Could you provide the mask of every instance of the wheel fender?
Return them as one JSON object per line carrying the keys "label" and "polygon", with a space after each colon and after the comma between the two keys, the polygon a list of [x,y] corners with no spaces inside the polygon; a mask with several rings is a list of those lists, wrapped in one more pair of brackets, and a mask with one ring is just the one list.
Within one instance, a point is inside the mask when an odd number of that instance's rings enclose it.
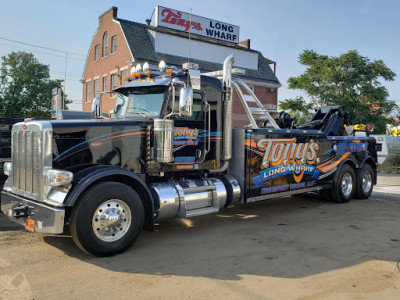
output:
{"label": "wheel fender", "polygon": [[74,175],[73,185],[71,190],[64,201],[64,205],[67,207],[73,207],[81,194],[91,186],[99,182],[106,181],[106,180],[124,183],[133,188],[138,193],[142,200],[146,217],[145,228],[149,230],[154,230],[154,204],[152,195],[145,182],[139,175],[128,170],[122,168],[111,166],[97,166],[89,168],[83,170]]}
{"label": "wheel fender", "polygon": [[362,168],[363,167],[365,163],[368,163],[372,165],[370,166],[374,168],[372,169],[376,169],[377,166],[375,160],[370,156],[366,156],[360,161],[359,168]]}

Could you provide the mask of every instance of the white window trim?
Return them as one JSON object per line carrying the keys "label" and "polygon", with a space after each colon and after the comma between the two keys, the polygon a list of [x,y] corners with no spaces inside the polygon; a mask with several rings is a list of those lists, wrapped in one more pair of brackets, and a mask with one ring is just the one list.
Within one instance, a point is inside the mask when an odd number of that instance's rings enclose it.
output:
{"label": "white window trim", "polygon": [[[86,95],[86,103],[91,103],[92,99],[88,99],[87,87],[87,83],[91,83],[92,80],[90,79],[86,81],[85,93]],[[90,97],[92,97],[92,88],[93,88],[91,84],[90,86]]]}

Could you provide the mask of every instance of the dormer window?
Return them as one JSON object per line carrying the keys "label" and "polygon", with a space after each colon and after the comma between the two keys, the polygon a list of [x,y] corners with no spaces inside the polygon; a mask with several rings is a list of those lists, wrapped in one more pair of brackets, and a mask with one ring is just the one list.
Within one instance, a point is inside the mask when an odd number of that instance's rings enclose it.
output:
{"label": "dormer window", "polygon": [[102,57],[104,57],[108,56],[108,34],[106,31],[103,36],[103,53]]}

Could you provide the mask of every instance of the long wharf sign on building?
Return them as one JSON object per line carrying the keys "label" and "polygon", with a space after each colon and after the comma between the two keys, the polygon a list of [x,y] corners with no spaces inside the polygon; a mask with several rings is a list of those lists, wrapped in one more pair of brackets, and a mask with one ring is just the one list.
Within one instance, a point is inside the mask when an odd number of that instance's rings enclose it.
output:
{"label": "long wharf sign on building", "polygon": [[156,6],[156,11],[155,26],[164,27],[181,31],[188,32],[199,35],[235,43],[239,43],[239,26],[237,26],[222,22],[198,16],[172,9],[160,6]]}

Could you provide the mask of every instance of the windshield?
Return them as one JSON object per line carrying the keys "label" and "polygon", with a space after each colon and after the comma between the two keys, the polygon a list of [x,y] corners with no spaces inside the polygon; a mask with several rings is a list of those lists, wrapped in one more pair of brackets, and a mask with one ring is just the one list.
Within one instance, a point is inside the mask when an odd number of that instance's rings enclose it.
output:
{"label": "windshield", "polygon": [[150,87],[144,87],[128,89],[119,91],[118,97],[115,108],[115,113],[117,117],[125,117],[141,115],[144,116],[156,116],[160,115],[161,108],[164,100],[165,92],[167,88],[166,86],[154,86]]}

